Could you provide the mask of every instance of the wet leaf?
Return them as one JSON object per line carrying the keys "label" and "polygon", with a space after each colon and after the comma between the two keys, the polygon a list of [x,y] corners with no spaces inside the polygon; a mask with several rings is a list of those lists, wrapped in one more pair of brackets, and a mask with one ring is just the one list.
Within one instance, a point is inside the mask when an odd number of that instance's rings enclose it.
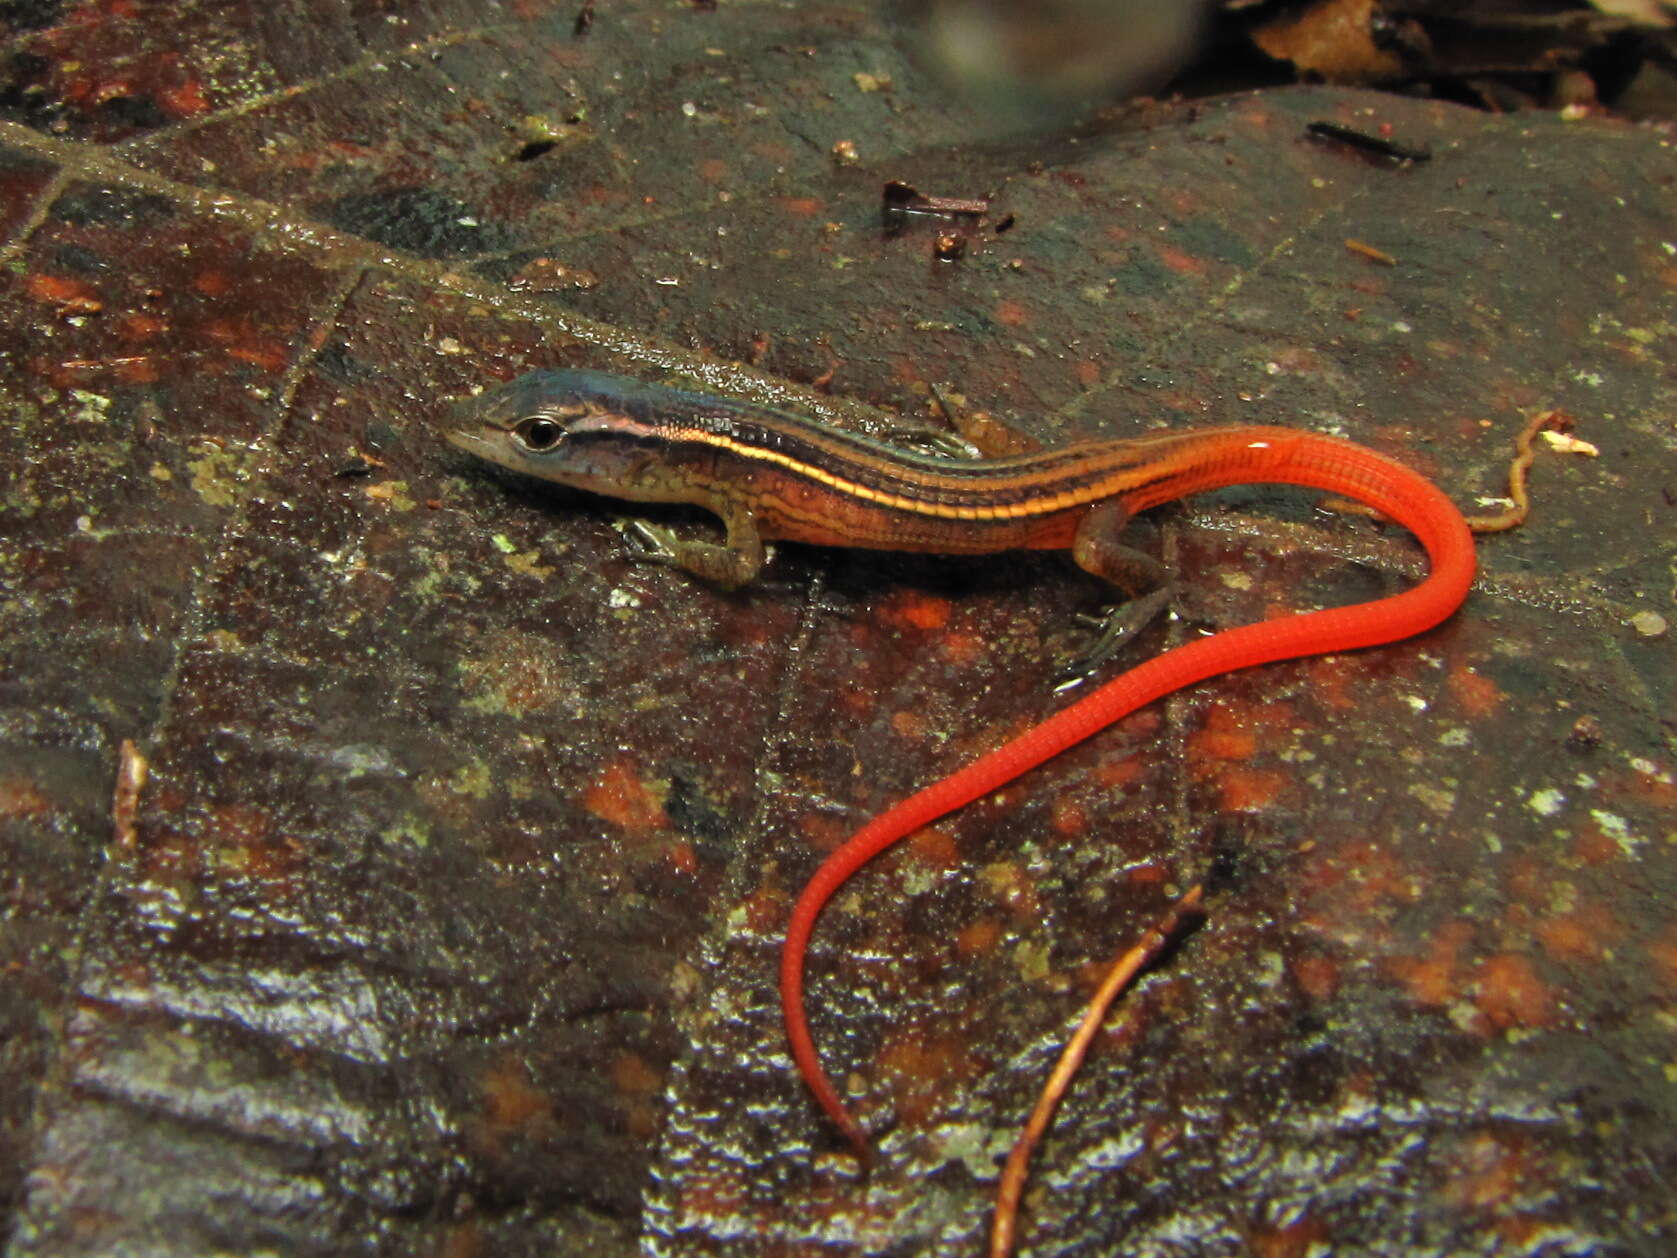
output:
{"label": "wet leaf", "polygon": [[[141,6],[94,3],[0,5],[10,51],[0,95],[0,400],[0,864],[5,884],[0,1184],[15,1253],[771,1253],[854,1244],[863,1253],[973,1252],[1004,1153],[1103,959],[1129,944],[1175,889],[1212,870],[1208,922],[1123,1004],[1038,1155],[1023,1236],[1039,1252],[1655,1252],[1671,1238],[1676,980],[1670,639],[1631,627],[1639,612],[1668,618],[1674,276],[1671,145],[1660,131],[1309,88],[1118,112],[1072,138],[1006,138],[918,69],[892,8],[627,5],[432,3]],[[1278,421],[1347,434],[1423,468],[1462,503],[1493,491],[1524,409],[1564,407],[1602,456],[1540,462],[1531,524],[1483,545],[1484,576],[1464,612],[1421,641],[1226,677],[1135,716],[866,870],[822,922],[812,974],[818,1037],[884,1149],[880,1170],[859,1181],[787,1068],[771,978],[788,902],[822,855],[876,810],[1055,709],[1054,670],[1103,594],[1058,555],[951,561],[783,548],[757,584],[731,596],[627,559],[608,504],[500,480],[446,447],[452,399],[534,367],[572,363],[717,388],[875,430],[928,420],[931,380],[1048,442],[1196,422]],[[1176,619],[1133,650],[1278,612],[1379,595],[1413,578],[1409,543],[1285,493],[1242,489],[1161,513],[1136,533],[1182,574]],[[944,219],[881,227],[885,182],[987,204],[956,262],[936,257]],[[1431,150],[1409,164],[1305,136],[1322,119]],[[133,806],[111,806],[125,738],[151,763]]]}

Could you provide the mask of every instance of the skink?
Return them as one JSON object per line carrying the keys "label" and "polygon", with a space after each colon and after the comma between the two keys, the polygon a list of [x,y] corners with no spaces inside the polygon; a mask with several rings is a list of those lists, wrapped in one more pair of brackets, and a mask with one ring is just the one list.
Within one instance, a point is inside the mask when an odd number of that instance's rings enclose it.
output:
{"label": "skink", "polygon": [[786,1030],[795,1062],[818,1102],[865,1162],[869,1143],[820,1065],[804,1009],[804,960],[815,922],[831,896],[862,865],[898,840],[1021,774],[1155,699],[1211,676],[1272,661],[1397,641],[1435,626],[1462,604],[1474,576],[1475,549],[1467,523],[1452,502],[1417,472],[1351,442],[1280,427],[1246,426],[1165,432],[1140,438],[1083,442],[1042,453],[963,461],[916,453],[753,404],[640,383],[591,370],[533,372],[478,400],[475,425],[448,437],[457,447],[518,472],[623,500],[696,504],[718,515],[727,531],[724,545],[671,539],[652,557],[729,588],[751,580],[764,563],[764,540],[969,555],[1024,548],[1068,548],[1080,566],[1134,594],[1156,565],[1116,541],[1125,522],[1138,511],[1196,492],[1245,483],[1287,483],[1351,497],[1410,530],[1428,553],[1430,574],[1416,586],[1383,599],[1239,627],[1181,645],[1115,678],[1005,745],[877,816],[828,857],[799,894],[782,949],[780,984]]}

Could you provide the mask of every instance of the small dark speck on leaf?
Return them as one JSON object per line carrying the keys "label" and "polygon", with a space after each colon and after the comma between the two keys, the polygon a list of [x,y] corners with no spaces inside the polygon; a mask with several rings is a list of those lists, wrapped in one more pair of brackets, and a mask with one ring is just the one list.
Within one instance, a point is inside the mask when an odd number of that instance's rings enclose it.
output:
{"label": "small dark speck on leaf", "polygon": [[66,274],[82,276],[93,276],[102,275],[110,269],[110,261],[86,246],[72,243],[62,243],[53,248],[52,256],[55,269]]}
{"label": "small dark speck on leaf", "polygon": [[157,130],[168,124],[169,118],[150,97],[117,96],[100,103],[100,112],[110,121],[140,130]]}
{"label": "small dark speck on leaf", "polygon": [[1212,860],[1204,881],[1208,889],[1213,892],[1239,886],[1247,872],[1244,866],[1242,848],[1239,836],[1225,833],[1219,835],[1213,847]]}
{"label": "small dark speck on leaf", "polygon": [[717,809],[694,778],[688,774],[679,771],[672,774],[669,794],[665,802],[665,810],[678,832],[699,839],[702,847],[727,841],[733,828],[728,818]]}
{"label": "small dark speck on leaf", "polygon": [[557,145],[557,141],[550,139],[544,139],[524,144],[515,155],[514,160],[521,162],[530,161],[540,157],[553,150]]}
{"label": "small dark speck on leaf", "polygon": [[327,345],[315,359],[316,369],[326,378],[339,385],[353,385],[381,380],[383,373],[377,368],[355,356],[346,343],[336,340]]}
{"label": "small dark speck on leaf", "polygon": [[1319,1012],[1308,1009],[1297,1013],[1293,1019],[1292,1028],[1295,1034],[1302,1040],[1319,1034],[1328,1029],[1328,1022]]}
{"label": "small dark speck on leaf", "polygon": [[1600,742],[1603,736],[1603,728],[1599,719],[1591,714],[1584,714],[1575,722],[1567,738],[1567,746],[1569,750],[1579,753],[1593,750]]}
{"label": "small dark speck on leaf", "polygon": [[321,216],[341,231],[368,238],[384,246],[434,258],[454,258],[507,249],[512,245],[511,233],[503,227],[480,221],[471,206],[428,188],[406,187],[375,193],[349,194],[319,209]]}
{"label": "small dark speck on leaf", "polygon": [[942,233],[936,239],[934,245],[935,256],[941,261],[956,261],[966,253],[966,238],[954,233]]}
{"label": "small dark speck on leaf", "polygon": [[345,479],[370,476],[381,465],[379,461],[365,454],[358,453],[349,460],[339,466],[333,473],[334,477]]}

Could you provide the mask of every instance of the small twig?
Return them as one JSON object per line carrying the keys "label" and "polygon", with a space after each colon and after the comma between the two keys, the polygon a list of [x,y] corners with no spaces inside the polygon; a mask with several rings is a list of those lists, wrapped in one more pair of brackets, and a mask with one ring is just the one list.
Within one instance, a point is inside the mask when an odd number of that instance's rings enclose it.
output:
{"label": "small twig", "polygon": [[1305,129],[1307,135],[1316,140],[1343,144],[1377,156],[1388,158],[1398,162],[1424,162],[1431,159],[1431,150],[1425,145],[1407,145],[1385,136],[1369,134],[1334,122],[1324,120],[1308,123]]}
{"label": "small twig", "polygon": [[1397,265],[1397,258],[1377,248],[1362,241],[1352,238],[1347,238],[1344,243],[1346,249],[1367,259],[1389,267]]}
{"label": "small twig", "polygon": [[1508,469],[1508,495],[1512,505],[1503,511],[1467,517],[1467,525],[1475,533],[1507,531],[1521,525],[1528,516],[1530,503],[1527,487],[1527,474],[1536,454],[1534,443],[1537,434],[1547,428],[1561,433],[1570,431],[1574,419],[1564,411],[1552,409],[1534,413],[1515,441],[1516,454]]}
{"label": "small twig", "polygon": [[998,1187],[996,1208],[990,1237],[989,1258],[1005,1258],[1013,1252],[1019,1204],[1032,1157],[1073,1077],[1077,1072],[1112,1003],[1142,969],[1160,953],[1188,917],[1198,915],[1204,887],[1197,883],[1175,902],[1138,943],[1116,960],[1087,1006],[1078,1029],[1066,1045],[1021,1134],[1010,1153]]}
{"label": "small twig", "polygon": [[913,186],[901,181],[891,180],[884,185],[883,202],[887,208],[909,213],[949,216],[981,216],[989,210],[990,201],[983,197],[961,197],[922,193]]}
{"label": "small twig", "polygon": [[149,768],[148,762],[132,739],[123,739],[120,744],[118,770],[113,798],[112,813],[115,846],[122,851],[132,851],[137,845],[136,817],[139,797],[147,779]]}

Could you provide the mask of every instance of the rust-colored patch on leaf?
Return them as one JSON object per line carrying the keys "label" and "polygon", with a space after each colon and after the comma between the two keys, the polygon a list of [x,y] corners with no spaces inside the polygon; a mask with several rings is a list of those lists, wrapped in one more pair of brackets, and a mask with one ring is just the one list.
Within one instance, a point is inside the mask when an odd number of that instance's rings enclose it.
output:
{"label": "rust-colored patch on leaf", "polygon": [[1337,712],[1353,711],[1362,704],[1359,688],[1363,683],[1366,667],[1355,655],[1337,654],[1313,659],[1307,662],[1306,668],[1311,684],[1311,695],[1318,704]]}
{"label": "rust-colored patch on leaf", "polygon": [[947,827],[931,825],[916,831],[907,838],[906,842],[915,859],[924,864],[943,869],[953,868],[960,863],[960,852],[953,834]]}
{"label": "rust-colored patch on leaf", "polygon": [[988,641],[980,634],[958,630],[945,633],[938,641],[938,651],[947,663],[957,666],[966,666],[981,658],[988,647]]}
{"label": "rust-colored patch on leaf", "polygon": [[997,303],[994,309],[994,317],[998,323],[1008,327],[1021,327],[1029,322],[1028,312],[1023,304],[1013,299],[1003,299]]}
{"label": "rust-colored patch on leaf", "polygon": [[1252,811],[1271,806],[1291,782],[1288,774],[1280,770],[1251,767],[1243,763],[1257,755],[1263,731],[1286,729],[1294,723],[1291,705],[1276,704],[1254,711],[1225,706],[1213,709],[1206,717],[1205,724],[1188,738],[1189,769],[1198,779],[1215,781],[1221,795],[1222,808],[1229,811]]}
{"label": "rust-colored patch on leaf", "polygon": [[524,1062],[516,1053],[508,1052],[497,1059],[479,1080],[479,1089],[483,1107],[477,1124],[482,1133],[494,1141],[516,1136],[544,1135],[553,1127],[553,1103],[550,1097],[533,1086]]}
{"label": "rust-colored patch on leaf", "polygon": [[1111,789],[1121,789],[1132,784],[1140,779],[1145,769],[1144,757],[1136,753],[1119,759],[1103,761],[1096,769],[1094,775],[1095,779],[1101,786]]}
{"label": "rust-colored patch on leaf", "polygon": [[968,1041],[949,1034],[933,1034],[908,1029],[888,1039],[875,1056],[874,1073],[894,1097],[896,1113],[900,1121],[911,1126],[919,1124],[934,1112],[944,1096],[965,1083],[975,1072]]}
{"label": "rust-colored patch on leaf", "polygon": [[203,325],[202,331],[206,338],[223,346],[226,354],[232,358],[258,367],[270,373],[279,373],[289,361],[289,353],[284,345],[261,334],[246,318],[231,318],[210,320]]}
{"label": "rust-colored patch on leaf", "polygon": [[1341,970],[1340,964],[1331,956],[1318,952],[1307,952],[1293,956],[1289,962],[1289,969],[1300,991],[1312,999],[1321,1001],[1330,999],[1336,994],[1340,984]]}
{"label": "rust-colored patch on leaf", "polygon": [[1328,1244],[1331,1234],[1326,1220],[1316,1215],[1306,1214],[1287,1223],[1255,1226],[1248,1234],[1250,1253],[1256,1258],[1306,1258]]}
{"label": "rust-colored patch on leaf", "polygon": [[1231,769],[1218,775],[1222,809],[1231,812],[1243,812],[1258,811],[1272,806],[1287,788],[1291,780],[1288,774],[1277,770]]}
{"label": "rust-colored patch on leaf", "polygon": [[122,316],[114,325],[115,331],[123,340],[133,342],[142,342],[150,340],[167,331],[170,325],[167,320],[159,316],[141,311],[135,311]]}
{"label": "rust-colored patch on leaf", "polygon": [[1670,767],[1649,763],[1629,774],[1615,775],[1604,783],[1609,789],[1622,789],[1631,799],[1672,812],[1677,812],[1677,776]]}
{"label": "rust-colored patch on leaf", "polygon": [[795,822],[803,838],[804,843],[813,851],[825,854],[837,849],[851,834],[853,826],[827,813],[811,810],[802,813]]}
{"label": "rust-colored patch on leaf", "polygon": [[1445,1191],[1446,1199],[1455,1206],[1481,1210],[1493,1210],[1507,1207],[1520,1191],[1524,1182],[1529,1159],[1525,1140],[1518,1135],[1485,1133],[1474,1136],[1461,1151]]}
{"label": "rust-colored patch on leaf", "polygon": [[200,82],[194,79],[178,85],[160,89],[156,96],[164,111],[174,118],[185,118],[200,114],[208,110],[209,104]]}
{"label": "rust-colored patch on leaf", "polygon": [[953,610],[953,604],[949,599],[910,590],[900,590],[890,595],[880,603],[877,614],[882,623],[899,628],[909,628],[923,632],[929,632],[941,629],[947,625]]}
{"label": "rust-colored patch on leaf", "polygon": [[1491,681],[1468,667],[1450,669],[1447,680],[1448,688],[1466,713],[1477,718],[1489,717],[1502,705],[1504,698],[1503,692]]}
{"label": "rust-colored patch on leaf", "polygon": [[227,295],[234,285],[228,272],[220,267],[206,267],[195,274],[192,279],[192,287],[198,292],[206,296],[219,297]]}
{"label": "rust-colored patch on leaf", "polygon": [[1576,906],[1572,911],[1547,917],[1536,923],[1532,931],[1544,951],[1552,960],[1563,965],[1597,964],[1603,961],[1607,952],[1623,934],[1623,927],[1615,915],[1603,904],[1593,901]]}
{"label": "rust-colored patch on leaf", "polygon": [[1414,1003],[1429,1008],[1442,1008],[1460,997],[1460,952],[1473,935],[1473,927],[1468,921],[1447,922],[1432,933],[1430,945],[1421,957],[1394,956],[1386,958],[1384,968],[1405,987]]}
{"label": "rust-colored patch on leaf", "polygon": [[1673,923],[1660,937],[1645,944],[1643,949],[1651,965],[1653,974],[1668,988],[1677,993],[1677,923]]}
{"label": "rust-colored patch on leaf", "polygon": [[1582,822],[1570,845],[1571,854],[1582,866],[1597,867],[1610,864],[1621,859],[1625,853],[1619,841],[1591,819]]}
{"label": "rust-colored patch on leaf", "polygon": [[1504,952],[1488,957],[1479,965],[1475,977],[1475,1000],[1480,1014],[1489,1029],[1498,1032],[1514,1028],[1532,1028],[1550,1025],[1555,1019],[1555,999],[1552,989],[1538,974],[1530,959],[1522,953]]}
{"label": "rust-colored patch on leaf", "polygon": [[663,1086],[663,1074],[652,1068],[639,1053],[624,1053],[615,1059],[611,1067],[611,1078],[618,1091],[629,1097],[642,1097],[654,1094]]}
{"label": "rust-colored patch on leaf", "polygon": [[1086,833],[1089,827],[1088,811],[1082,804],[1065,798],[1058,798],[1052,803],[1049,822],[1051,830],[1061,837],[1074,838]]}
{"label": "rust-colored patch on leaf", "polygon": [[36,300],[56,306],[62,316],[93,314],[103,309],[104,302],[98,291],[93,285],[74,278],[44,274],[30,275],[25,289]]}
{"label": "rust-colored patch on leaf", "polygon": [[1256,752],[1258,743],[1257,736],[1253,729],[1234,726],[1233,718],[1221,708],[1212,712],[1205,726],[1191,734],[1187,741],[1189,757],[1201,761],[1242,761],[1250,759]]}
{"label": "rust-colored patch on leaf", "polygon": [[0,817],[9,818],[36,816],[49,811],[51,802],[30,779],[19,776],[0,777]]}
{"label": "rust-colored patch on leaf", "polygon": [[1312,907],[1309,919],[1320,924],[1343,913],[1366,917],[1393,905],[1411,902],[1417,898],[1415,872],[1401,863],[1388,847],[1363,839],[1347,840],[1338,844],[1318,846],[1299,875],[1301,889],[1309,891]]}
{"label": "rust-colored patch on leaf", "polygon": [[984,915],[970,922],[958,931],[956,937],[956,951],[961,958],[970,959],[993,954],[1004,936],[1005,928],[1002,920],[992,915]]}
{"label": "rust-colored patch on leaf", "polygon": [[890,724],[893,731],[903,738],[917,741],[925,739],[931,730],[931,722],[926,713],[913,709],[903,709],[892,714]]}
{"label": "rust-colored patch on leaf", "polygon": [[667,789],[661,784],[655,785],[643,779],[632,762],[624,757],[607,764],[584,794],[583,805],[592,815],[631,833],[642,834],[669,828],[670,822],[662,801]]}
{"label": "rust-colored patch on leaf", "polygon": [[670,871],[684,877],[690,877],[698,872],[700,864],[695,846],[690,841],[682,840],[671,845],[665,855],[665,862]]}
{"label": "rust-colored patch on leaf", "polygon": [[1157,251],[1159,259],[1166,268],[1178,274],[1203,276],[1209,272],[1210,266],[1205,260],[1169,245],[1160,245]]}
{"label": "rust-colored patch on leaf", "polygon": [[1124,874],[1124,884],[1131,888],[1154,887],[1161,886],[1171,879],[1172,871],[1163,864],[1150,862],[1134,866]]}

